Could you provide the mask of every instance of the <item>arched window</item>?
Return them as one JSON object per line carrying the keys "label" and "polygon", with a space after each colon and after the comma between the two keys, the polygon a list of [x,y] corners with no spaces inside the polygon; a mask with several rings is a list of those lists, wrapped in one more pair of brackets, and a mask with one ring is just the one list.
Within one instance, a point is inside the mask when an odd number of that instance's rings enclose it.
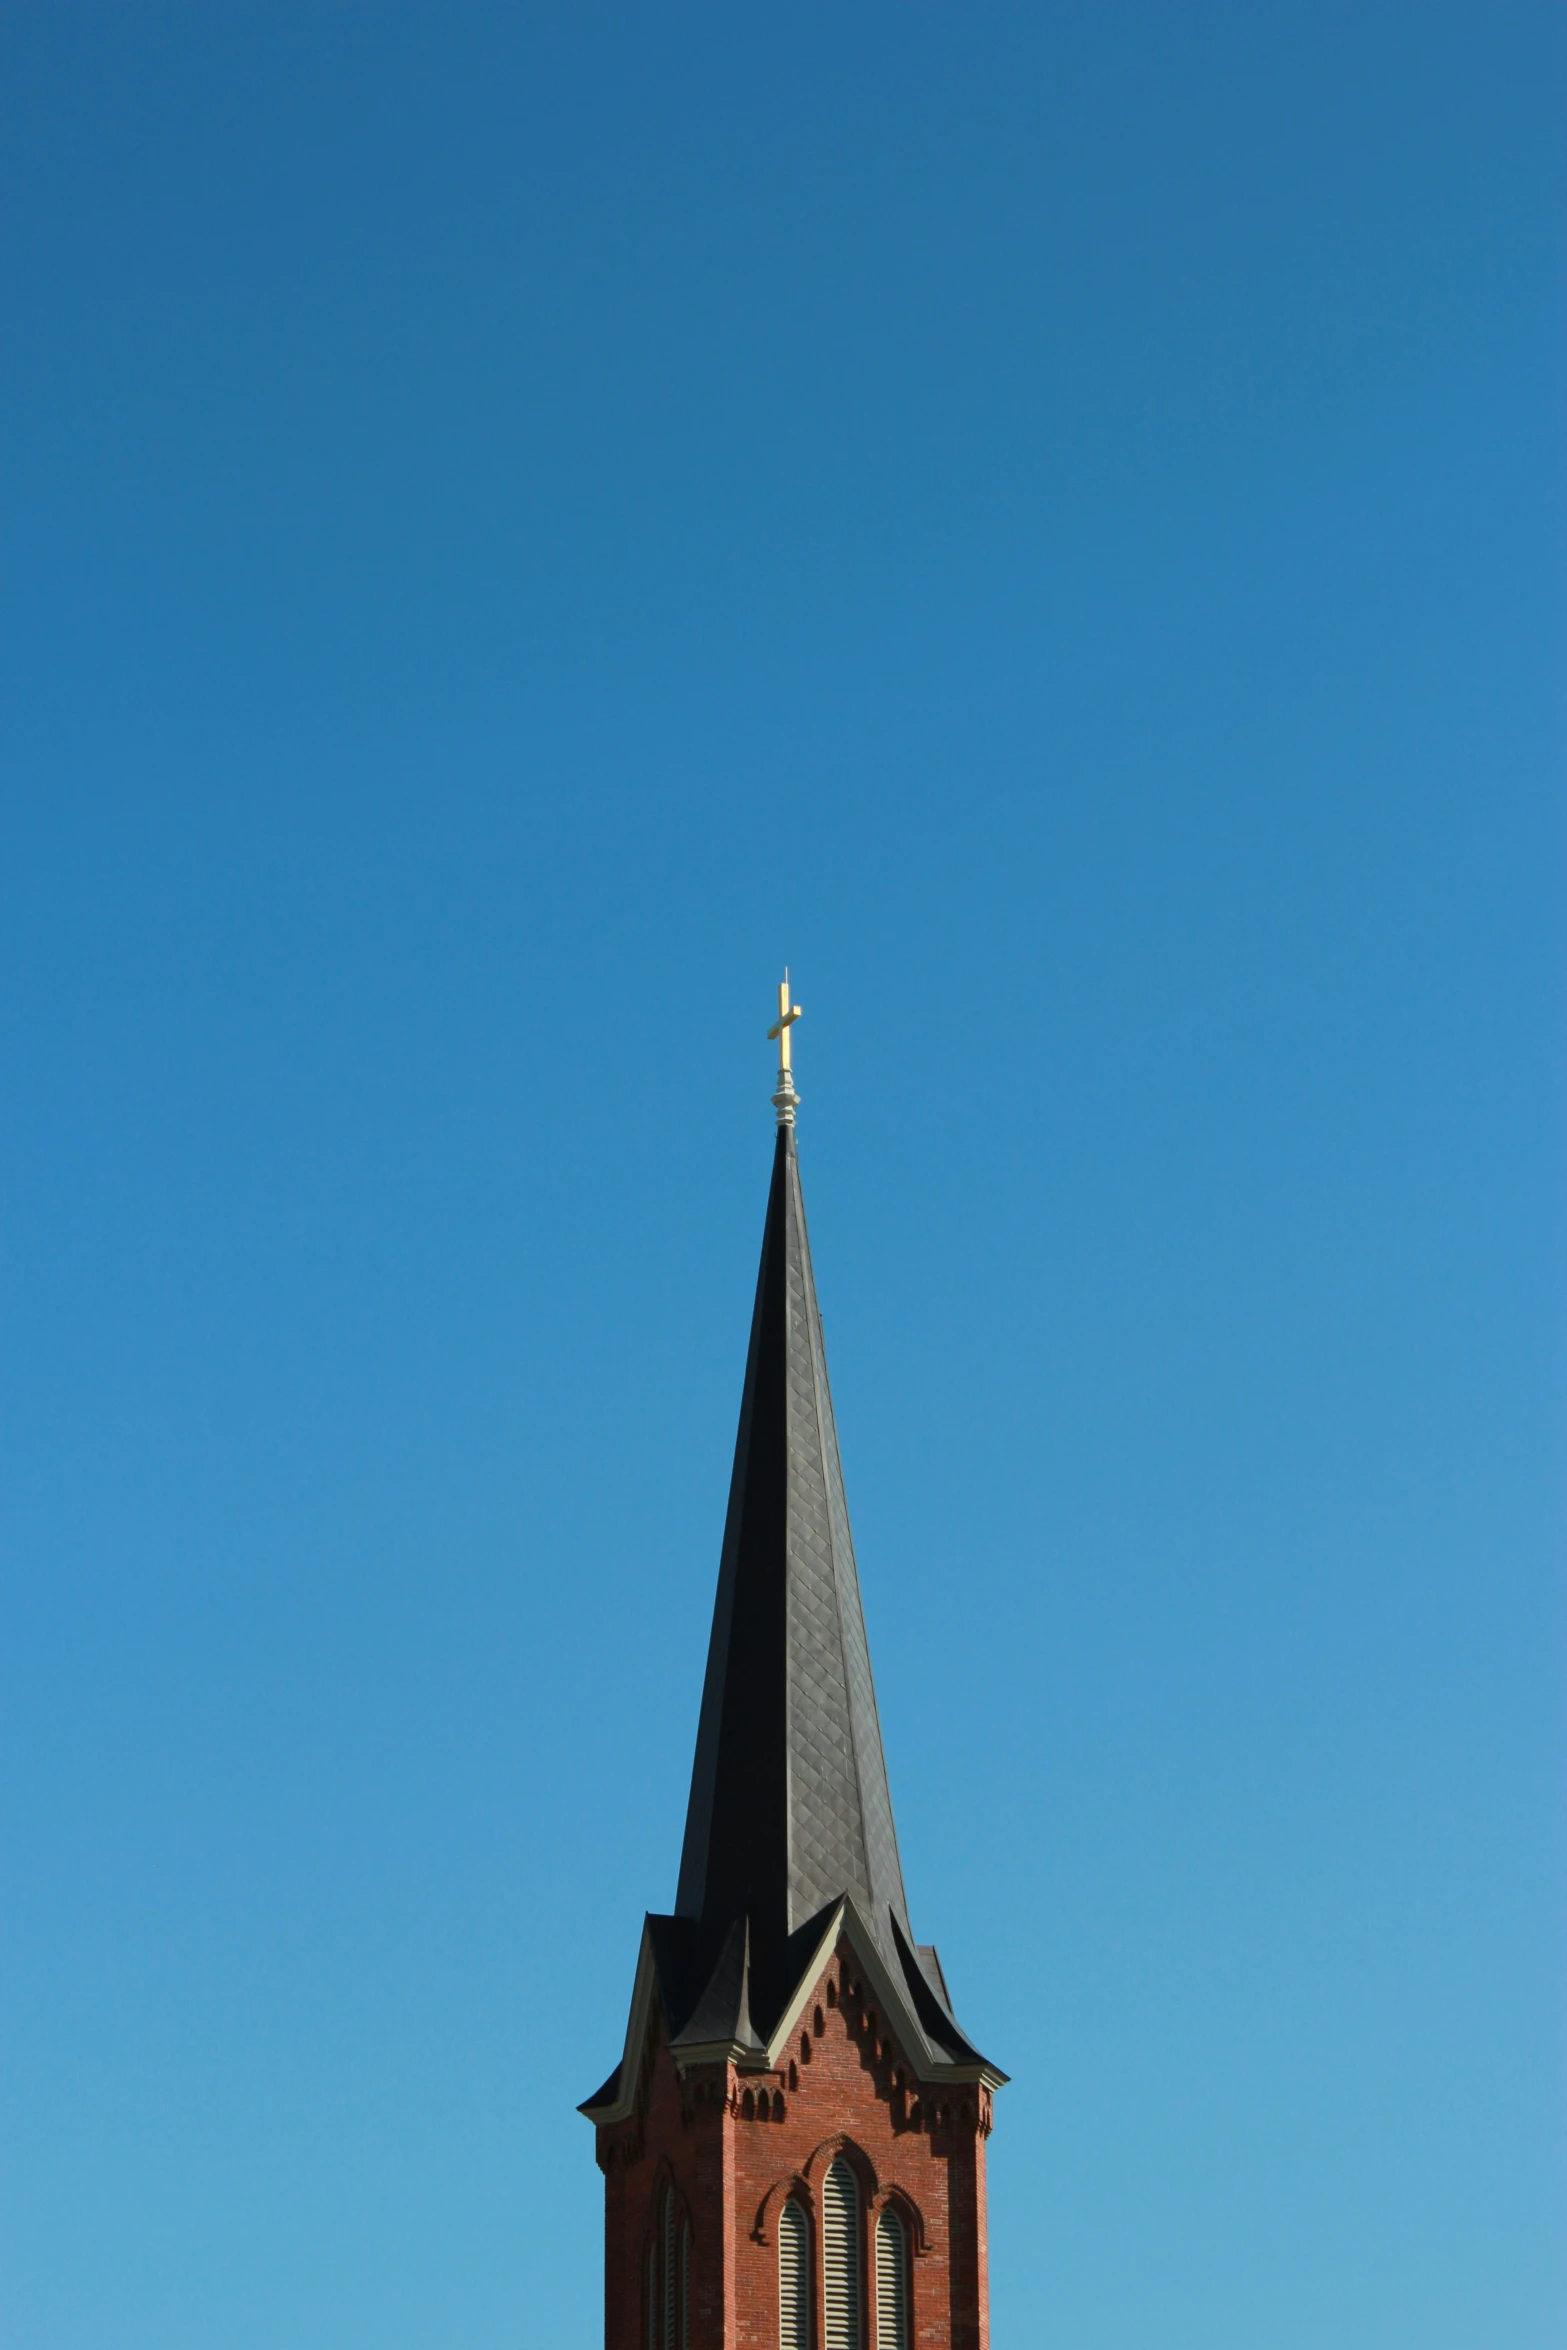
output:
{"label": "arched window", "polygon": [[779,2265],[779,2350],[811,2350],[811,2274],[809,2217],[798,2201],[791,2198],[781,2206],[778,2229]]}
{"label": "arched window", "polygon": [[876,2350],[910,2350],[910,2298],[906,2231],[900,2215],[889,2205],[879,2215],[876,2230]]}
{"label": "arched window", "polygon": [[689,2327],[688,2315],[691,2238],[689,2223],[684,2220],[673,2186],[664,2186],[655,2211],[655,2224],[646,2255],[646,2350],[687,2350]]}
{"label": "arched window", "polygon": [[677,2234],[678,2218],[673,2190],[666,2187],[663,2199],[662,2225],[663,2315],[661,2350],[678,2350],[678,2301]]}
{"label": "arched window", "polygon": [[823,2234],[825,2350],[862,2350],[862,2301],[860,2251],[860,2200],[857,2180],[848,2163],[840,2155],[830,2164],[823,2184]]}

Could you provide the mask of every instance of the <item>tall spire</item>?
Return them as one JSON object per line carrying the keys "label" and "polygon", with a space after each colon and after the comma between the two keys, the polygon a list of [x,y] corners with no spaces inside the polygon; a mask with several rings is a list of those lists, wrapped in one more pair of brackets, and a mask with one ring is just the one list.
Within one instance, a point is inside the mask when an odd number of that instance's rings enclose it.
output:
{"label": "tall spire", "polygon": [[[979,2350],[988,2343],[985,2152],[1000,2074],[957,2024],[936,1950],[911,1941],[832,1410],[796,1151],[791,1029],[799,1017],[785,978],[772,1037],[780,1043],[776,1141],[675,1912],[645,1917],[620,2062],[584,2105],[605,2183],[605,2340],[608,2350],[706,2350],[774,2338],[792,2274],[784,2215],[821,2202],[824,2151],[841,2148],[825,2175],[875,2182],[889,2208],[875,2220],[876,2335],[884,2342],[913,2291],[923,2339]],[[828,2334],[837,2293],[829,2228],[826,2258]]]}
{"label": "tall spire", "polygon": [[[936,1950],[912,1942],[834,1423],[797,1158],[790,1032],[800,1016],[785,978],[770,1038],[780,1043],[776,1143],[674,1915],[647,1915],[621,2064],[582,2109],[598,2126],[607,2178],[643,2160],[650,2057],[660,2020],[677,2071],[720,2065],[782,2077],[783,2052],[813,1990],[833,2006],[824,1966],[851,1962],[919,2082],[972,2086],[978,2102],[949,2107],[916,2097],[900,2127],[989,2126],[989,2093],[1004,2080],[957,2024]],[[782,2121],[784,2093],[746,2091],[745,2110]],[[742,2109],[731,2094],[719,2102],[731,2119]],[[789,2094],[803,2085],[788,2062]]]}
{"label": "tall spire", "polygon": [[896,1966],[896,1930],[911,1940],[829,1387],[797,1158],[788,1033],[800,1010],[790,1004],[787,981],[780,993],[778,1128],[676,1905],[677,1914],[716,1929],[748,1915],[754,1964],[765,1979],[794,1933],[847,1893]]}

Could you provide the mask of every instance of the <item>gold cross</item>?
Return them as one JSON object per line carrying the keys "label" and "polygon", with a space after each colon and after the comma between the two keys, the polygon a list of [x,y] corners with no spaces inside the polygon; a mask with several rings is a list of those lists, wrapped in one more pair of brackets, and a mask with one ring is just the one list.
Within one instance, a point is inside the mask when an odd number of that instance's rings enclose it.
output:
{"label": "gold cross", "polygon": [[780,1070],[788,1073],[791,1065],[790,1028],[802,1015],[802,1008],[797,1005],[791,1006],[787,968],[779,989],[779,1017],[767,1033],[769,1040],[777,1040],[780,1045]]}

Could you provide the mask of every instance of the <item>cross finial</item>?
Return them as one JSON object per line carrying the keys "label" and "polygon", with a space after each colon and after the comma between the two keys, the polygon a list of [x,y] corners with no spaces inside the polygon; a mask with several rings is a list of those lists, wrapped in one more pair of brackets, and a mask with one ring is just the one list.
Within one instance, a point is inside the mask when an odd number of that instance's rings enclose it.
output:
{"label": "cross finial", "polygon": [[778,1089],[772,1098],[780,1127],[793,1127],[799,1097],[794,1088],[791,1067],[791,1027],[801,1016],[801,1006],[791,1004],[787,966],[779,990],[778,1019],[767,1032],[769,1040],[778,1040],[780,1052]]}

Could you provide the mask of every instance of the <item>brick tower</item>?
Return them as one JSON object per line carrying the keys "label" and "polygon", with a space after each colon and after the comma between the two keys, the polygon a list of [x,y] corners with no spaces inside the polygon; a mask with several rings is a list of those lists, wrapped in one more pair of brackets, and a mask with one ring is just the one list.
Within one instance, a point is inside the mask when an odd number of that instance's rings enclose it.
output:
{"label": "brick tower", "polygon": [[798,1168],[787,984],[780,994],[778,1130],[675,1909],[645,1921],[621,2063],[581,2109],[594,2124],[606,2196],[606,2350],[988,2350],[985,2151],[1000,2074],[959,2029],[935,1948],[915,1943],[907,1912],[834,1425]]}

